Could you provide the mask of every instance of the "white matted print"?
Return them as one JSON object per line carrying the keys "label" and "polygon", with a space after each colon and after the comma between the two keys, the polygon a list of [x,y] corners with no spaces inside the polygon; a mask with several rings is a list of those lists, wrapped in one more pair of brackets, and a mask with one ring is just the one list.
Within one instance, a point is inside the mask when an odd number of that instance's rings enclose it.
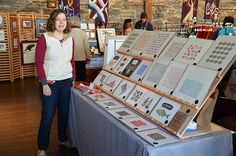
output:
{"label": "white matted print", "polygon": [[119,85],[117,87],[113,93],[113,95],[117,96],[118,98],[123,99],[125,100],[128,96],[132,90],[135,86],[135,84],[127,80],[123,79]]}
{"label": "white matted print", "polygon": [[122,79],[122,78],[115,75],[111,74],[109,78],[107,80],[103,85],[102,87],[106,90],[110,92],[113,92],[117,86],[118,86]]}
{"label": "white matted print", "polygon": [[117,51],[124,52],[129,52],[133,46],[145,31],[144,30],[140,30],[136,29],[132,31],[120,47]]}
{"label": "white matted print", "polygon": [[172,39],[167,46],[163,51],[159,57],[162,58],[170,59],[171,60],[175,58],[179,52],[183,47],[187,41],[189,39],[185,38],[177,37],[173,37]]}
{"label": "white matted print", "polygon": [[105,66],[105,69],[109,70],[113,70],[118,63],[122,58],[124,55],[119,53],[117,53],[114,57],[109,63],[109,64]]}
{"label": "white matted print", "polygon": [[90,98],[95,101],[105,100],[114,99],[112,97],[107,94],[103,92],[99,93],[89,94],[85,94]]}
{"label": "white matted print", "polygon": [[204,99],[208,93],[212,84],[216,77],[217,73],[217,71],[215,71],[201,67],[194,65],[189,65],[186,70],[183,76],[174,91],[173,95],[175,96],[191,103],[198,107],[200,107]]}
{"label": "white matted print", "polygon": [[123,56],[121,60],[119,62],[115,67],[113,70],[115,72],[121,74],[122,72],[129,63],[131,61],[132,57],[130,56],[124,55],[126,56]]}
{"label": "white matted print", "polygon": [[100,52],[104,52],[105,50],[105,40],[106,36],[111,35],[109,36],[116,35],[115,33],[115,29],[113,28],[108,28],[102,29],[104,28],[99,28],[98,30],[97,28],[98,40]]}
{"label": "white matted print", "polygon": [[139,131],[147,130],[157,128],[157,125],[156,125],[141,117],[135,117],[133,118],[123,119],[119,120],[121,121],[126,125],[133,130],[138,132]]}
{"label": "white matted print", "polygon": [[140,64],[141,60],[141,59],[136,58],[132,58],[131,60],[122,72],[121,74],[124,76],[129,77],[134,71],[138,66]]}
{"label": "white matted print", "polygon": [[171,61],[163,75],[161,79],[156,88],[158,88],[157,89],[170,94],[173,92],[177,85],[184,73],[188,65],[183,63],[172,61]]}
{"label": "white matted print", "polygon": [[31,42],[25,41],[27,42],[22,42],[22,63],[23,65],[28,64],[33,64],[35,61],[35,53],[37,42],[33,41]]}
{"label": "white matted print", "polygon": [[235,59],[236,53],[236,36],[219,36],[211,47],[207,52],[200,62],[199,65],[200,66],[211,69],[217,71],[223,75],[227,72],[225,70],[226,68],[232,60],[233,59]]}
{"label": "white matted print", "polygon": [[176,136],[169,134],[165,133],[164,130],[158,129],[151,129],[153,130],[148,130],[140,132],[137,132],[137,136],[138,135],[152,145],[156,147],[171,143],[178,142],[179,140]]}
{"label": "white matted print", "polygon": [[158,102],[158,103],[153,110],[150,115],[151,117],[155,118],[155,119],[163,124],[168,125],[174,116],[178,111],[181,107],[183,105],[176,103],[177,102],[171,100],[164,97]]}
{"label": "white matted print", "polygon": [[1,30],[0,31],[0,41],[5,41],[5,34],[3,29]]}
{"label": "white matted print", "polygon": [[152,64],[143,80],[142,79],[142,83],[151,87],[157,88],[156,87],[157,85],[165,71],[170,61],[169,60],[157,58]]}
{"label": "white matted print", "polygon": [[138,101],[138,103],[137,108],[141,111],[147,114],[150,114],[152,110],[160,99],[162,97],[156,93],[155,93],[151,91],[147,90],[141,100]]}
{"label": "white matted print", "polygon": [[124,107],[122,108],[121,108],[109,110],[108,111],[111,115],[118,119],[124,119],[136,117],[138,116],[136,113],[125,107]]}
{"label": "white matted print", "polygon": [[111,74],[109,72],[102,70],[97,76],[94,80],[93,83],[95,83],[97,85],[102,86],[104,84]]}
{"label": "white matted print", "polygon": [[111,109],[115,109],[125,107],[123,104],[114,99],[107,99],[109,100],[95,101],[100,107],[101,107],[107,110]]}
{"label": "white matted print", "polygon": [[[155,38],[152,39],[152,40],[144,50],[144,51],[143,55],[145,56],[154,58],[159,56],[163,50],[175,34],[175,32],[156,32]],[[153,33],[155,33],[154,31]]]}
{"label": "white matted print", "polygon": [[141,81],[142,81],[142,80],[144,76],[148,70],[152,62],[151,61],[143,60],[142,60],[138,67],[137,67],[130,77],[131,78],[134,80]]}
{"label": "white matted print", "polygon": [[7,49],[6,44],[8,43],[0,43],[0,52],[5,52]]}
{"label": "white matted print", "polygon": [[197,64],[206,52],[210,46],[211,46],[214,41],[205,39],[193,38],[189,38],[189,40],[187,42],[178,54],[175,59],[175,61],[177,61],[188,64]]}
{"label": "white matted print", "polygon": [[142,55],[146,46],[148,46],[154,38],[157,32],[150,31],[146,31],[146,32],[142,34],[142,35],[137,42],[136,42],[131,50],[131,52],[135,54]]}
{"label": "white matted print", "polygon": [[128,98],[127,97],[126,102],[134,106],[137,106],[138,102],[139,101],[141,100],[145,93],[146,91],[147,93],[147,89],[146,89],[142,87],[137,85],[130,94]]}

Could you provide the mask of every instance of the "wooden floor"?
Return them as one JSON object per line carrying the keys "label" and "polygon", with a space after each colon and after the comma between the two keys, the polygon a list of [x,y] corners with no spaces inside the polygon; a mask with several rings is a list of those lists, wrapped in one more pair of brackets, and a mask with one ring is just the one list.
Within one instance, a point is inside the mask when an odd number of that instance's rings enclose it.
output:
{"label": "wooden floor", "polygon": [[[40,118],[41,106],[39,96],[39,84],[37,79],[33,78],[27,78],[23,80],[19,79],[13,83],[7,82],[0,82],[0,156],[36,156],[37,148],[37,135]],[[62,147],[58,146],[57,141],[57,137],[56,120],[55,120],[52,127],[51,136],[51,140],[50,145],[48,149],[48,156],[78,156],[77,149],[69,149]]]}

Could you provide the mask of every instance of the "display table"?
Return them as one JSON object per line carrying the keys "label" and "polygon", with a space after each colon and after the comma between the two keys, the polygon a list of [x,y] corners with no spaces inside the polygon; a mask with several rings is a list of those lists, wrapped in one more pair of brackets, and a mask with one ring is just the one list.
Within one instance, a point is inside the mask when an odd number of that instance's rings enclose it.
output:
{"label": "display table", "polygon": [[164,156],[233,156],[232,135],[230,131],[226,130],[217,133],[194,137],[185,140],[177,143],[174,143],[158,147],[154,147],[146,142],[142,139],[120,122],[112,116],[98,106],[90,99],[82,94],[79,90],[72,88],[69,119],[69,131],[72,142],[79,152],[80,156],[159,156],[157,155]]}

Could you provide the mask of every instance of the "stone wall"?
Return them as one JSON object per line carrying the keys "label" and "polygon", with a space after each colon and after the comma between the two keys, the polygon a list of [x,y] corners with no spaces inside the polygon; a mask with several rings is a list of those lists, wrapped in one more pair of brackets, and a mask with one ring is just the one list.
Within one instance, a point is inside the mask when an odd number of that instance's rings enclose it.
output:
{"label": "stone wall", "polygon": [[[153,9],[152,23],[156,29],[176,29],[180,27],[181,10],[182,0],[153,0],[153,6],[152,11]],[[124,19],[131,18],[134,22],[138,21],[141,13],[144,9],[144,0],[110,0],[109,5],[109,27],[115,27],[118,33],[121,29]],[[47,0],[0,0],[0,12],[5,12],[26,13],[31,12],[49,14],[52,9],[47,8]],[[234,16],[236,21],[236,0],[220,0],[220,20],[222,21],[225,16],[228,15]],[[88,8],[87,6],[88,0],[80,0],[81,4],[81,12],[82,18],[88,18]],[[205,0],[199,0],[198,10],[198,14],[197,19],[202,21],[203,15]]]}

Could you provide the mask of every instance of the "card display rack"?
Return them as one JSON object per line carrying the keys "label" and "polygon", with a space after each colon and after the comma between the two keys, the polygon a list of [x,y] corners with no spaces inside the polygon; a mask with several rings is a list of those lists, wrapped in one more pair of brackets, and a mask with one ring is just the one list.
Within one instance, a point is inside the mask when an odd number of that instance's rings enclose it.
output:
{"label": "card display rack", "polygon": [[[197,105],[193,102],[175,94],[170,93],[169,91],[167,92],[162,91],[155,87],[150,86],[143,82],[132,79],[132,77],[128,77],[121,74],[123,72],[118,73],[109,68],[104,67],[103,70],[107,72],[111,73],[111,76],[120,77],[120,78],[131,82],[135,84],[137,90],[137,87],[146,89],[155,93],[162,97],[159,101],[154,109],[159,116],[164,117],[160,120],[153,115],[148,114],[143,111],[139,109],[134,105],[129,103],[130,97],[129,99],[129,94],[127,100],[121,98],[111,92],[108,91],[101,86],[100,87],[101,90],[112,96],[130,108],[143,115],[144,117],[149,119],[156,123],[163,128],[177,136],[182,137],[186,130],[188,126],[195,118],[198,123],[200,117],[198,114],[201,114],[201,110],[204,110],[206,112],[212,112],[208,109],[213,109],[209,103],[215,104],[216,94],[216,87],[222,79],[223,75],[219,72],[214,76],[212,81],[209,81],[208,88],[203,94],[202,98],[201,103]],[[148,57],[135,54],[137,53],[132,53],[132,47],[130,51],[116,51],[120,54],[133,58],[155,62],[159,58]],[[226,62],[227,67],[232,66],[233,60]],[[203,125],[199,123],[197,125],[204,126],[210,124],[210,120]],[[146,31],[142,32],[139,32],[139,38],[144,35]],[[167,119],[171,115],[171,119],[168,119],[168,123],[164,118],[165,114]],[[126,45],[126,41],[129,42],[129,37],[126,38],[128,39],[124,41],[123,45]],[[194,66],[198,67],[198,65],[187,64],[187,66]],[[183,88],[177,86],[178,90],[182,91]],[[165,42],[166,45],[160,45],[165,48],[168,43],[169,42]],[[192,71],[193,72],[195,70],[189,69],[187,74]],[[170,111],[172,108],[172,105],[175,110],[176,111]],[[226,71],[230,68],[224,68],[224,71]],[[186,79],[191,80],[191,76]],[[226,36],[224,40],[228,40]],[[124,63],[122,64],[126,65],[129,63]],[[149,70],[153,70],[150,66]],[[176,40],[176,37],[171,38]],[[183,73],[183,78],[186,77]],[[186,44],[189,44],[187,40]],[[196,78],[194,81],[198,81]],[[194,84],[192,82],[190,86]],[[171,103],[175,103],[173,106]],[[170,113],[175,112],[172,114],[167,114]],[[198,43],[196,39],[196,44]],[[136,31],[133,33],[137,33]],[[132,44],[135,45],[135,43]],[[116,67],[113,68],[116,69]],[[165,107],[165,109],[162,108]]]}

